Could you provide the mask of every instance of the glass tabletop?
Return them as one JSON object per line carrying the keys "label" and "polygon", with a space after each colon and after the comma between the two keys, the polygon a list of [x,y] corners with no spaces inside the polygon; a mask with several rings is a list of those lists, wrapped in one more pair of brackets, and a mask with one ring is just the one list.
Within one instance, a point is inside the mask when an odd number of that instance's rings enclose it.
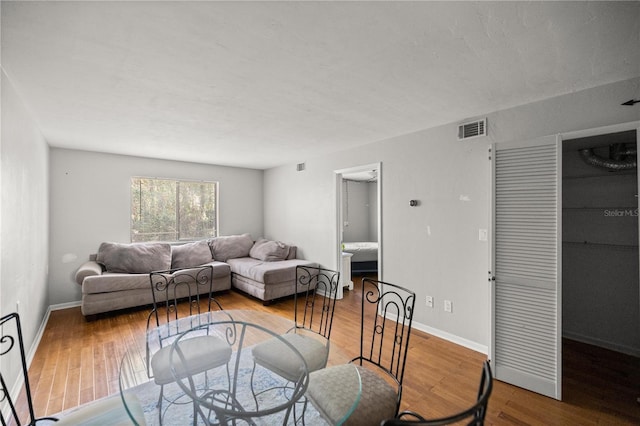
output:
{"label": "glass tabletop", "polygon": [[[309,372],[305,359],[299,351],[277,333],[259,325],[234,319],[199,326],[183,333],[172,343],[169,355],[169,364],[174,380],[193,401],[197,415],[207,424],[226,424],[235,420],[260,418],[266,424],[287,424],[294,411],[294,404],[302,399],[309,383]],[[261,343],[275,341],[277,345],[277,356],[285,360],[293,372],[292,377],[286,379],[273,371],[256,363],[252,353]],[[206,357],[199,356],[206,352]]]}
{"label": "glass tabletop", "polygon": [[[306,425],[322,425],[331,424],[309,401],[305,395],[311,375],[302,353],[281,336],[295,331],[294,321],[265,311],[239,310],[206,312],[197,316],[187,317],[150,330],[146,334],[147,342],[136,342],[121,360],[120,387],[123,403],[135,424],[172,424],[177,421],[193,423],[194,416],[197,424],[222,424],[240,418],[249,418],[257,424],[292,424],[303,416]],[[299,372],[292,381],[267,368],[254,362],[252,350],[264,341],[276,341],[280,345],[276,351],[278,357]],[[354,365],[346,370],[343,378],[345,391],[340,405],[337,425],[341,424],[356,409],[361,393],[360,375]],[[345,364],[350,360],[340,349],[332,346],[323,338],[314,333],[299,329],[295,332],[308,339],[319,339],[329,346],[328,365]],[[142,406],[143,415],[131,405],[131,395],[135,395]],[[161,391],[165,402],[158,409],[158,402]],[[159,369],[168,367],[170,380]],[[157,360],[164,358],[164,364]]]}

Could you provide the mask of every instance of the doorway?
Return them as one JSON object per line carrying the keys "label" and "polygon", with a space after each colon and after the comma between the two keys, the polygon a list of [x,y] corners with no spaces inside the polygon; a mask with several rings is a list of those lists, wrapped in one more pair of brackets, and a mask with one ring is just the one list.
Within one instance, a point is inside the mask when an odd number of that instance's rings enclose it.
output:
{"label": "doorway", "polygon": [[563,336],[623,352],[635,353],[640,356],[639,276],[638,233],[638,184],[636,150],[636,130],[563,140],[562,170],[563,194],[562,200],[563,290]]}
{"label": "doorway", "polygon": [[[638,219],[637,130],[634,129],[562,140],[562,282],[563,360],[568,384],[580,380],[580,370],[574,366],[590,362],[595,368],[607,371],[611,379],[629,357],[640,357],[640,272],[638,245],[639,238]],[[602,386],[612,386],[613,381],[603,382]],[[580,387],[575,387],[572,393],[581,393]],[[573,399],[576,395],[566,394],[566,398]],[[619,388],[611,391],[619,393]]]}
{"label": "doorway", "polygon": [[336,215],[338,232],[336,238],[336,243],[339,267],[344,287],[353,288],[352,275],[363,275],[381,277],[382,255],[381,232],[382,228],[381,171],[381,163],[374,163],[335,171],[337,187],[337,210]]}

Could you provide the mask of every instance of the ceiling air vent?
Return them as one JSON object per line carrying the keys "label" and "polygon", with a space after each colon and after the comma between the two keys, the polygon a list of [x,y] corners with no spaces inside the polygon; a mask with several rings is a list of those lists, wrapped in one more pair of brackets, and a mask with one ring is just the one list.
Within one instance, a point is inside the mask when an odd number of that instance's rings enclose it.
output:
{"label": "ceiling air vent", "polygon": [[486,123],[486,118],[484,119],[465,123],[458,125],[458,140],[464,140],[468,139],[482,136],[486,136],[487,132]]}

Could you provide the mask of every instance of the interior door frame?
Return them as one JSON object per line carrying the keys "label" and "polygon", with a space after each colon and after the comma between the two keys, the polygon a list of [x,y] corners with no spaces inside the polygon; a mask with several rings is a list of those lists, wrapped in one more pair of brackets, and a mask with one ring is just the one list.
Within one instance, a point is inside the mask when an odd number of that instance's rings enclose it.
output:
{"label": "interior door frame", "polygon": [[344,174],[375,170],[377,171],[377,209],[378,259],[378,279],[383,281],[383,266],[382,262],[383,256],[383,239],[382,235],[383,227],[382,204],[382,163],[378,162],[336,170],[334,170],[335,175],[336,193],[336,232],[334,244],[337,269],[342,273],[342,247],[344,219],[342,214],[343,210],[343,176]]}
{"label": "interior door frame", "polygon": [[[633,130],[636,130],[636,142],[638,147],[640,147],[640,120],[629,122],[606,126],[563,133],[559,134],[559,137],[561,141],[561,145],[564,140],[568,140],[596,136]],[[640,171],[637,170],[638,187],[640,191]],[[639,224],[638,229],[638,240],[640,245],[640,217],[638,217]],[[639,290],[638,306],[640,310],[640,288]],[[639,255],[639,275],[640,273],[640,253]],[[640,198],[639,200],[639,208],[640,206]]]}

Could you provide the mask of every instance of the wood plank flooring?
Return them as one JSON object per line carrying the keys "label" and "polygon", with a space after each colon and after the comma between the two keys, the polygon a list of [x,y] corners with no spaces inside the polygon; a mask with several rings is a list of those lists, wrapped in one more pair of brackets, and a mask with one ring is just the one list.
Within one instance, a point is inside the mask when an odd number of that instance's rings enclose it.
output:
{"label": "wood plank flooring", "polygon": [[[101,315],[93,322],[86,322],[78,307],[52,312],[43,337],[30,368],[30,376],[37,416],[49,415],[118,392],[118,363],[127,348],[144,335],[148,308],[133,309],[115,314]],[[496,380],[485,423],[500,425],[640,425],[640,359],[570,341],[564,344],[563,402],[557,401]],[[411,339],[402,408],[416,411],[430,417],[447,415],[465,408],[474,400],[484,355],[414,329]],[[345,292],[345,298],[337,303],[331,344],[337,345],[347,354],[355,355],[358,349],[359,293],[359,280],[355,279],[355,290]],[[218,295],[218,299],[225,309],[254,309],[270,311],[292,319],[293,300],[289,299],[267,306],[245,295],[232,291]],[[26,411],[23,402],[19,409]]]}

